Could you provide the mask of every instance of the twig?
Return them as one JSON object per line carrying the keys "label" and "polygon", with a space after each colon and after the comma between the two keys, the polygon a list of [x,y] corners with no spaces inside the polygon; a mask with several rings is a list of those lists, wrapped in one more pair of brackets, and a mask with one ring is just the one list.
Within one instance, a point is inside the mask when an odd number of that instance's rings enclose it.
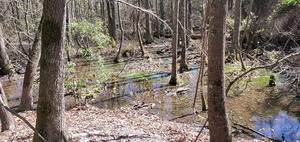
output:
{"label": "twig", "polygon": [[207,118],[199,133],[196,138],[194,142],[196,142],[203,130],[208,121],[208,120]]}
{"label": "twig", "polygon": [[117,77],[122,73],[126,66],[128,62],[129,61],[125,62],[125,65],[124,66],[117,76]]}
{"label": "twig", "polygon": [[170,119],[169,121],[172,121],[177,119],[186,117],[192,115],[196,114],[194,113],[188,113],[190,114],[185,114],[181,116]]}
{"label": "twig", "polygon": [[233,123],[233,125],[236,125],[248,130],[249,130],[263,137],[269,138],[268,139],[276,142],[280,142],[280,140],[277,140],[273,138],[267,136],[257,131],[250,128],[237,123]]}

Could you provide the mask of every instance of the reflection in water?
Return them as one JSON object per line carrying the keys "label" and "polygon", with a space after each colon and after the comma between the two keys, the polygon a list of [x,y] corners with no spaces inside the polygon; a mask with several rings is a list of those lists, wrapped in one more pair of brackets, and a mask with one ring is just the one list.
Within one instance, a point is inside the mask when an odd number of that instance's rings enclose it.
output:
{"label": "reflection in water", "polygon": [[[253,116],[254,120],[255,130],[259,131],[268,136],[278,140],[283,140],[283,135],[286,141],[293,141],[300,140],[300,122],[296,119],[290,116],[283,112],[279,112],[279,113],[274,115],[268,116],[261,116],[255,115]],[[262,137],[260,136],[255,134],[257,138],[258,137]]]}

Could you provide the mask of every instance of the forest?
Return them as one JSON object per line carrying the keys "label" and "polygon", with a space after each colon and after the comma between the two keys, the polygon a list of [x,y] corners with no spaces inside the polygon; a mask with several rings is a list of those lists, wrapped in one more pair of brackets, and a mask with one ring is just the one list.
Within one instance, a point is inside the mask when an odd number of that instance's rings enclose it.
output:
{"label": "forest", "polygon": [[0,9],[0,142],[21,142],[25,141],[44,142],[145,141],[177,141],[181,142],[190,141],[214,142],[251,141],[259,142],[272,141],[300,141],[300,0],[0,0]]}

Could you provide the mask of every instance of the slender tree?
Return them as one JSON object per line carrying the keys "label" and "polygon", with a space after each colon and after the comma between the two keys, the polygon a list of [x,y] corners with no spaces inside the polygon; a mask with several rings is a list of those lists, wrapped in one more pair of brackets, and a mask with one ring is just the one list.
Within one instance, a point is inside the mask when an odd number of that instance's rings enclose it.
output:
{"label": "slender tree", "polygon": [[[66,19],[65,15],[66,7],[66,0],[44,0],[43,7],[42,41],[40,65],[40,77],[39,96],[39,100],[37,110],[36,130],[48,141],[53,142],[60,142],[67,141],[65,130],[65,120],[64,87],[65,65],[65,53],[64,48],[65,44],[64,40],[65,34],[65,25]],[[33,140],[35,142],[43,141],[35,133]]]}
{"label": "slender tree", "polygon": [[10,130],[15,128],[15,122],[11,113],[6,110],[3,106],[8,106],[8,103],[6,98],[5,93],[2,86],[1,81],[0,83],[0,114],[1,126],[1,130],[2,132],[6,130]]}
{"label": "slender tree", "polygon": [[238,57],[241,63],[242,69],[242,70],[246,70],[245,65],[244,66],[242,55],[240,51],[240,33],[241,17],[241,8],[242,4],[241,0],[236,0],[235,4],[234,13],[235,13],[234,16],[235,16],[234,21],[233,38],[232,46],[233,46],[235,52],[232,53],[235,54],[231,56],[235,56],[238,55]]}
{"label": "slender tree", "polygon": [[210,141],[215,142],[231,142],[232,140],[228,117],[226,111],[225,83],[224,72],[224,68],[225,60],[224,62],[225,48],[225,40],[226,24],[227,4],[227,0],[212,0],[209,2],[210,6],[210,10],[209,12],[210,18],[208,42],[208,102],[208,116],[210,131]]}
{"label": "slender tree", "polygon": [[[151,25],[150,15],[148,13],[144,14],[146,15],[146,27],[145,31],[146,29],[145,38],[145,44],[150,44],[154,42],[152,34],[152,30]],[[145,5],[145,9],[150,10],[150,0],[143,0]]]}
{"label": "slender tree", "polygon": [[187,26],[187,20],[188,22],[187,15],[187,0],[181,0],[180,5],[181,9],[180,7],[180,17],[179,15],[180,19],[181,25],[179,29],[180,32],[179,32],[182,50],[181,52],[180,69],[181,72],[189,69],[188,68],[186,61],[186,56],[187,40],[187,30],[186,32]]}
{"label": "slender tree", "polygon": [[[140,12],[141,11],[137,10],[136,23],[137,39],[138,37],[139,45],[141,50],[141,54],[143,54],[140,56],[144,57],[145,51],[144,53],[144,48],[141,35],[140,24],[139,25],[140,17]],[[141,4],[141,0],[137,0],[138,1],[138,5],[140,8]]]}
{"label": "slender tree", "polygon": [[30,53],[29,57],[29,61],[27,63],[25,74],[24,78],[23,85],[22,93],[21,102],[18,108],[18,111],[30,110],[33,109],[33,105],[32,90],[34,82],[35,76],[36,76],[36,72],[40,58],[41,53],[40,50],[40,46],[41,30],[42,22],[43,20],[41,19],[38,29],[36,33],[35,37]]}
{"label": "slender tree", "polygon": [[173,29],[172,46],[172,65],[171,78],[169,84],[172,85],[176,85],[177,83],[177,54],[178,38],[178,21],[179,5],[180,0],[174,0],[175,4],[173,14]]}
{"label": "slender tree", "polygon": [[[160,0],[160,5],[159,3],[160,7],[160,18],[164,20],[165,20],[165,12],[164,8],[165,10],[164,5],[164,0]],[[165,27],[163,23],[161,23],[160,28],[160,35],[163,36],[164,36],[165,32]]]}
{"label": "slender tree", "polygon": [[124,38],[124,33],[123,26],[120,14],[120,7],[118,2],[117,4],[118,18],[120,30],[121,32],[121,38],[118,52],[114,60],[115,62],[119,62],[119,58],[121,51]]}

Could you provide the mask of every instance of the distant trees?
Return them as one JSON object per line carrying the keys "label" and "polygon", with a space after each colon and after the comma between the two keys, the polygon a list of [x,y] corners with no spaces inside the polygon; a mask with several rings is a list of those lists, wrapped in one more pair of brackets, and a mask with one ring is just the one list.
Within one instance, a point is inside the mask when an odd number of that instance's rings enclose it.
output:
{"label": "distant trees", "polygon": [[210,6],[210,12],[209,10],[210,19],[208,41],[208,82],[207,80],[208,88],[208,116],[210,132],[210,141],[215,142],[231,142],[232,140],[231,134],[228,117],[226,111],[225,83],[224,68],[225,60],[224,62],[225,56],[225,41],[226,23],[227,5],[227,1],[221,0],[215,0],[209,2]]}
{"label": "distant trees", "polygon": [[[64,111],[65,113],[64,90],[65,62],[65,55],[64,50],[65,44],[64,40],[65,32],[65,20],[66,0],[44,0],[43,9],[42,39],[41,55],[40,76],[39,96],[39,100],[37,110],[36,130],[47,140],[51,142],[59,142],[68,141],[65,133],[65,118]],[[35,142],[42,141],[35,132],[33,140]]]}

